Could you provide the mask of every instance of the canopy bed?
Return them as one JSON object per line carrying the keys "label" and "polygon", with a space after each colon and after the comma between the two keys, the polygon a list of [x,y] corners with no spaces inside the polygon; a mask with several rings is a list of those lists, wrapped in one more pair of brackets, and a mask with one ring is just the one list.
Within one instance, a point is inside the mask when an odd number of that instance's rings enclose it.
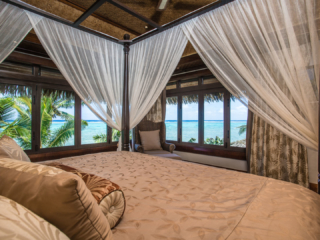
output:
{"label": "canopy bed", "polygon": [[[319,149],[319,114],[313,109],[319,109],[319,39],[315,21],[314,0],[256,0],[220,1],[211,8],[199,12],[196,16],[183,18],[172,25],[165,26],[135,40],[130,40],[127,34],[122,41],[92,32],[79,26],[81,19],[74,24],[54,16],[17,0],[2,0],[0,4],[0,63],[9,55],[29,31],[33,29],[50,57],[75,92],[93,113],[111,127],[122,132],[118,152],[93,154],[44,162],[40,165],[28,162],[28,157],[19,152],[18,146],[2,145],[3,157],[0,153],[0,180],[12,186],[12,191],[4,185],[0,186],[1,204],[11,200],[27,208],[49,222],[48,229],[56,227],[63,232],[62,238],[81,239],[80,232],[89,238],[98,239],[234,239],[242,238],[255,239],[318,239],[320,235],[320,199],[318,195],[301,186],[273,179],[138,153],[129,152],[129,130],[137,126],[147,114],[162,92],[179,61],[189,40],[208,68],[231,94],[267,123],[298,143],[315,150]],[[84,185],[79,176],[107,178],[116,183],[111,191],[123,192],[103,206],[110,210],[110,202],[122,199],[120,219],[125,209],[122,220],[109,221],[107,212],[102,213],[90,193],[90,184]],[[59,216],[55,217],[38,204],[39,199],[34,197],[36,190],[28,191],[31,185],[31,179],[38,182],[37,189],[42,193],[47,193],[38,178],[57,192],[62,186],[63,200],[54,205],[57,212],[61,211],[58,206],[68,209],[66,202],[73,202],[68,218],[79,212],[79,232],[75,231],[73,225]],[[18,194],[26,178],[25,194],[36,202],[29,202]],[[111,234],[110,227],[116,226]],[[318,166],[320,171],[320,154]],[[49,182],[50,177],[56,181]],[[97,203],[101,205],[97,196]]]}

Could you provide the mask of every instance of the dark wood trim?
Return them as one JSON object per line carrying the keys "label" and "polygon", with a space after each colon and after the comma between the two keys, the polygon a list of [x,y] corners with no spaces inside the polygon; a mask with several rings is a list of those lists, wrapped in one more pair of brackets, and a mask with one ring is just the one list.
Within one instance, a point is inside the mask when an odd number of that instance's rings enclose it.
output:
{"label": "dark wood trim", "polygon": [[224,93],[224,129],[224,140],[225,148],[229,148],[230,146],[230,119],[231,121],[230,114],[230,94],[229,92],[225,90]]}
{"label": "dark wood trim", "polygon": [[198,143],[201,145],[205,144],[204,143],[204,94],[199,94],[198,97],[199,101],[198,102],[198,135],[199,138]]}
{"label": "dark wood trim", "polygon": [[98,0],[90,6],[74,23],[73,25],[76,26],[78,26],[86,19],[92,14],[101,6],[108,0]]}
{"label": "dark wood trim", "polygon": [[218,157],[229,158],[239,160],[246,160],[246,154],[245,149],[243,149],[239,148],[239,151],[233,151],[229,149],[205,148],[207,147],[201,146],[196,146],[198,145],[190,146],[177,144],[175,149],[176,151],[187,152],[192,153]]}
{"label": "dark wood trim", "polygon": [[172,76],[172,77],[175,76],[176,76],[189,73],[200,71],[208,69],[206,65],[204,63],[203,65],[192,67],[185,69],[178,69],[175,71],[174,72]]}
{"label": "dark wood trim", "polygon": [[318,184],[314,183],[309,183],[309,186],[310,190],[314,191],[315,192],[319,191],[318,190]]}
{"label": "dark wood trim", "polygon": [[[118,28],[133,34],[137,36],[141,35],[141,33],[135,31],[125,26],[119,24],[111,20],[101,16],[95,13],[91,14],[91,16],[110,24]],[[86,9],[76,4],[72,3],[67,0],[58,0],[58,1],[63,3],[67,5],[83,12],[87,11],[86,10]]]}
{"label": "dark wood trim", "polygon": [[15,51],[14,50],[6,59],[6,60],[16,62],[28,63],[35,64],[39,65],[53,68],[57,69],[57,67],[53,61],[51,59],[39,56],[31,55],[26,53]]}
{"label": "dark wood trim", "polygon": [[36,162],[43,161],[58,159],[63,158],[77,156],[87,154],[91,154],[95,153],[112,151],[116,151],[117,147],[114,145],[107,145],[109,146],[97,147],[93,147],[82,149],[67,150],[63,151],[42,153],[34,154],[28,154],[29,157],[32,162]]}
{"label": "dark wood trim", "polygon": [[[122,136],[121,143],[122,151],[129,151],[130,131],[130,125],[129,104],[129,57],[130,45],[129,43],[125,43],[123,48],[124,52],[124,72],[123,91],[123,95],[122,116],[122,125],[121,138]],[[124,35],[124,40],[127,40],[131,37],[127,34]]]}
{"label": "dark wood trim", "polygon": [[77,147],[81,146],[81,120],[82,122],[81,115],[82,108],[81,103],[81,99],[76,93],[75,95],[75,106],[74,104],[75,112],[74,116],[75,124],[74,122],[75,126],[74,125],[75,132],[74,136],[75,142],[75,146]]}
{"label": "dark wood trim", "polygon": [[251,149],[252,134],[253,122],[253,112],[250,111],[248,107],[248,115],[247,124],[246,141],[246,150],[247,168],[247,172],[250,173],[250,167]]}
{"label": "dark wood trim", "polygon": [[17,2],[10,0],[4,0],[2,1],[12,5],[29,11],[52,20],[63,24],[77,29],[91,34],[101,38],[106,39],[113,42],[119,43],[117,39],[108,35],[103,34],[85,27],[81,26],[74,26],[72,22],[71,22],[55,16],[52,14],[46,13],[45,11],[41,11],[38,9],[32,6],[26,4],[22,2]]}
{"label": "dark wood trim", "polygon": [[154,27],[154,28],[161,29],[161,26],[159,25],[155,22],[150,19],[149,19],[135,11],[131,9],[124,4],[116,0],[107,0],[107,2],[126,12],[135,17],[141,20]]}
{"label": "dark wood trim", "polygon": [[70,86],[68,82],[65,80],[53,78],[44,77],[18,73],[2,70],[0,70],[0,78],[6,79],[10,79],[8,83],[13,80],[21,80],[22,79],[31,83],[40,84],[47,84],[52,85],[63,86],[67,87]]}
{"label": "dark wood trim", "polygon": [[203,69],[201,70],[196,71],[189,73],[191,72],[184,73],[180,73],[182,74],[172,76],[169,81],[186,80],[194,78],[200,78],[198,77],[208,76],[212,75],[212,72],[208,69]]}
{"label": "dark wood trim", "polygon": [[145,34],[133,39],[133,43],[131,44],[134,44],[148,38],[157,34],[161,32],[169,29],[185,22],[191,19],[199,16],[213,10],[223,6],[234,1],[235,0],[220,0],[218,1],[213,3],[196,10],[172,22],[164,25],[163,24],[162,28],[151,31]]}

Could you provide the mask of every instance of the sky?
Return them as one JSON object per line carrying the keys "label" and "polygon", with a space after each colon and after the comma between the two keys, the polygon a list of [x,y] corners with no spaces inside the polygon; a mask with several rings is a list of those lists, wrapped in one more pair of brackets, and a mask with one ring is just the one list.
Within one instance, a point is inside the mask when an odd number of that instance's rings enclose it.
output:
{"label": "sky", "polygon": [[[223,120],[223,102],[215,102],[213,103],[205,103],[204,109],[205,113],[204,118],[205,116],[205,120]],[[231,120],[247,120],[247,107],[243,105],[240,101],[236,100],[235,102],[231,101]],[[183,105],[182,116],[183,120],[198,120],[198,105],[197,103],[194,103],[190,104],[185,104]],[[177,120],[177,105],[167,105],[166,112],[166,120]]]}

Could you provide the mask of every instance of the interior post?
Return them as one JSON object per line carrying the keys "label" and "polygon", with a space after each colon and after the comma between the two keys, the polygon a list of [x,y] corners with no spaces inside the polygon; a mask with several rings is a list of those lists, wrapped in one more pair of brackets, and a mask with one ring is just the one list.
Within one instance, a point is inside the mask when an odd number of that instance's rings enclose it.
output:
{"label": "interior post", "polygon": [[319,97],[318,102],[319,100],[318,105],[318,194],[320,194],[320,88],[319,90]]}
{"label": "interior post", "polygon": [[[129,135],[130,128],[129,123],[129,75],[128,70],[129,72],[128,65],[128,57],[130,49],[130,43],[125,42],[124,45],[124,74],[123,95],[122,116],[122,130],[121,134],[122,140],[122,151],[129,151],[129,140],[130,142]],[[125,34],[124,36],[124,40],[128,40],[130,39],[130,35],[129,34]]]}

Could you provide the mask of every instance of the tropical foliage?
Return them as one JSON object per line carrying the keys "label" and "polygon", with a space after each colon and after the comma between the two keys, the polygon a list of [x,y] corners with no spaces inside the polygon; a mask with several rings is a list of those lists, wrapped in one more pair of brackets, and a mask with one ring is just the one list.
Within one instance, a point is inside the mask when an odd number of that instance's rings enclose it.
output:
{"label": "tropical foliage", "polygon": [[241,135],[246,132],[247,126],[248,125],[242,125],[236,128],[240,129],[239,130],[238,134]]}
{"label": "tropical foliage", "polygon": [[207,138],[205,142],[205,144],[216,145],[223,145],[224,143],[223,137],[221,140],[221,138],[217,136],[214,138]]}
{"label": "tropical foliage", "polygon": [[[65,146],[66,142],[74,136],[74,116],[66,112],[61,110],[61,108],[67,109],[74,107],[73,97],[62,97],[58,91],[53,91],[49,94],[43,94],[41,100],[40,131],[41,136],[40,148],[47,148]],[[32,102],[31,98],[26,96],[19,97],[14,97],[0,98],[0,112],[1,116],[0,121],[0,127],[1,131],[0,136],[4,135],[4,134],[15,139],[23,149],[31,149],[31,124]],[[60,117],[65,123],[56,130],[51,129],[53,118]],[[82,129],[86,128],[89,124],[83,120],[81,125]],[[11,119],[15,116],[15,120]]]}

